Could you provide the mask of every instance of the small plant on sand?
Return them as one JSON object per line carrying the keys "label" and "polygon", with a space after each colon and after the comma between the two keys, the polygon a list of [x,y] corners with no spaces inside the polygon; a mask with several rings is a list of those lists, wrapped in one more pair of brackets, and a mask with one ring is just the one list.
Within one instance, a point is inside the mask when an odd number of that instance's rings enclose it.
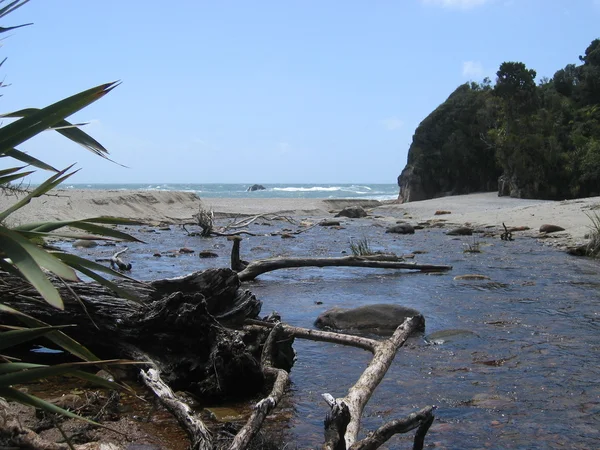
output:
{"label": "small plant on sand", "polygon": [[368,256],[376,254],[370,247],[369,240],[365,237],[364,237],[355,242],[351,240],[350,244],[350,248],[353,256]]}
{"label": "small plant on sand", "polygon": [[198,226],[200,226],[202,230],[200,234],[203,237],[210,237],[212,231],[214,227],[214,213],[212,209],[205,207],[200,201],[198,213],[193,216],[197,221]]}
{"label": "small plant on sand", "polygon": [[597,212],[587,214],[592,223],[590,226],[590,240],[587,246],[586,251],[587,255],[596,258],[600,257],[600,214]]}

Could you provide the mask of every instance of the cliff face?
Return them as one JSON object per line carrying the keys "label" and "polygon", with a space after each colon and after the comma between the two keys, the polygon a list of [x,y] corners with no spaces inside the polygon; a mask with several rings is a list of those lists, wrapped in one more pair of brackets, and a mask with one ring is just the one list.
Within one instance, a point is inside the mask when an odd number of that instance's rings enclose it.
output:
{"label": "cliff face", "polygon": [[491,88],[472,83],[460,86],[451,94],[447,100],[422,121],[416,130],[408,154],[408,163],[398,178],[400,190],[399,199],[404,202],[423,200],[448,195],[454,195],[493,190],[497,189],[497,181],[501,171],[496,162],[494,151],[481,137],[486,135],[490,118],[486,106],[491,96]]}
{"label": "cliff face", "polygon": [[408,154],[408,162],[398,179],[400,189],[399,200],[406,202],[448,195],[497,190],[499,195],[523,198],[558,199],[595,196],[600,194],[600,39],[595,39],[579,58],[582,64],[578,66],[571,64],[557,71],[552,79],[545,78],[536,84],[536,72],[520,62],[505,62],[500,65],[494,87],[487,78],[482,84],[472,83],[459,86],[440,106],[424,119],[416,130]]}

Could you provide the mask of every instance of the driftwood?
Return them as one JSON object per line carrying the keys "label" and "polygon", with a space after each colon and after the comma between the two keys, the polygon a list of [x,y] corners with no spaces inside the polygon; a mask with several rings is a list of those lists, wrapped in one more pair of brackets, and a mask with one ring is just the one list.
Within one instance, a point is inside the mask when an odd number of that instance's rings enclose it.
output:
{"label": "driftwood", "polygon": [[[244,396],[253,396],[264,390],[266,382],[272,386],[270,395],[257,403],[251,416],[231,443],[231,449],[244,450],[260,429],[267,415],[280,401],[289,382],[288,372],[293,364],[292,338],[305,338],[355,346],[373,352],[373,360],[345,398],[329,401],[332,410],[326,422],[326,448],[339,450],[353,448],[377,448],[393,434],[419,428],[413,448],[422,448],[423,439],[433,418],[433,408],[426,408],[402,420],[390,422],[362,441],[355,443],[364,407],[389,367],[398,348],[404,343],[415,322],[409,319],[399,327],[390,339],[382,341],[316,330],[311,330],[258,320],[261,304],[249,291],[241,289],[239,275],[229,269],[211,269],[182,277],[145,283],[121,282],[120,287],[135,293],[141,301],[135,302],[120,298],[112,291],[93,283],[69,283],[68,287],[58,286],[67,307],[62,312],[46,305],[34,289],[19,278],[6,273],[0,273],[0,302],[55,325],[70,324],[80,325],[69,329],[69,335],[81,342],[99,357],[118,357],[150,362],[150,368],[142,373],[143,380],[189,434],[193,449],[214,449],[215,444],[203,423],[172,391],[183,390],[201,398],[214,400]],[[1,314],[0,323],[14,323],[14,316]],[[362,262],[392,263],[396,261],[374,261],[363,258]],[[92,319],[96,327],[89,326]]]}
{"label": "driftwood", "polygon": [[364,256],[355,256],[320,258],[272,258],[240,263],[240,244],[241,238],[233,239],[233,243],[231,257],[231,266],[232,270],[237,271],[240,281],[249,281],[253,280],[258,276],[264,273],[281,269],[307,267],[360,267],[373,268],[400,269],[425,272],[438,272],[451,270],[453,266],[443,265],[421,264],[405,262],[404,258],[391,254],[384,254]]}
{"label": "driftwood", "polygon": [[513,241],[512,235],[511,231],[507,228],[504,222],[502,224],[504,228],[505,231],[500,235],[501,239],[502,240],[509,241]]}
{"label": "driftwood", "polygon": [[121,271],[130,271],[132,267],[132,263],[127,263],[120,258],[120,255],[127,251],[128,249],[126,246],[125,248],[117,252],[110,258],[97,258],[96,261],[99,262],[109,262],[110,266],[113,270],[117,269]]}
{"label": "driftwood", "polygon": [[371,268],[400,269],[427,272],[438,272],[451,270],[453,266],[443,265],[421,264],[405,262],[401,257],[391,257],[385,256],[365,257],[357,257],[353,256],[325,258],[278,258],[259,260],[250,262],[242,271],[238,272],[239,281],[249,281],[264,273],[280,269],[307,267],[360,267]]}
{"label": "driftwood", "polygon": [[273,386],[270,395],[260,401],[254,406],[254,410],[247,422],[237,434],[229,450],[242,450],[246,448],[252,439],[260,429],[269,412],[273,410],[283,397],[285,389],[289,383],[289,376],[287,371],[275,367],[273,357],[275,349],[275,344],[283,330],[283,326],[279,323],[272,329],[264,346],[262,357],[262,366],[265,377],[271,378],[273,382]]}
{"label": "driftwood", "polygon": [[[323,341],[353,346],[373,352],[373,358],[355,385],[351,387],[346,398],[334,399],[330,394],[322,394],[331,409],[325,420],[325,449],[336,450],[374,449],[378,448],[395,434],[407,432],[417,428],[413,449],[418,450],[422,449],[425,435],[434,419],[434,406],[427,407],[404,418],[389,422],[361,441],[356,442],[363,410],[376,388],[382,380],[394,359],[397,351],[405,342],[409,335],[416,330],[418,323],[414,318],[409,318],[400,325],[389,339],[381,341],[352,335],[308,329],[281,324],[277,325],[287,335],[296,338],[303,338],[318,341]],[[274,324],[249,319],[245,322],[250,326],[274,327]]]}
{"label": "driftwood", "polygon": [[[32,287],[21,279],[5,273],[1,274],[0,302],[53,325],[76,324],[67,331],[69,335],[85,345],[100,358],[117,358],[151,361],[160,372],[165,382],[175,391],[184,390],[203,398],[220,398],[249,396],[261,391],[264,385],[264,377],[259,363],[262,345],[269,333],[248,335],[233,329],[247,318],[257,318],[262,304],[251,292],[241,289],[237,275],[229,269],[210,269],[183,277],[156,281],[146,284],[124,281],[119,286],[136,294],[141,301],[135,302],[120,298],[110,290],[94,283],[69,283],[69,289],[57,285],[66,306],[63,312],[47,305]],[[1,323],[15,323],[12,316],[4,314],[0,316]],[[81,307],[72,292],[81,300],[87,310]],[[91,317],[96,326],[91,326]]]}
{"label": "driftwood", "polygon": [[212,442],[210,432],[204,424],[195,414],[188,405],[177,398],[171,389],[160,377],[158,370],[150,368],[146,371],[142,370],[140,374],[143,381],[155,394],[159,400],[165,407],[178,421],[181,426],[187,433],[191,443],[190,450],[213,450]]}

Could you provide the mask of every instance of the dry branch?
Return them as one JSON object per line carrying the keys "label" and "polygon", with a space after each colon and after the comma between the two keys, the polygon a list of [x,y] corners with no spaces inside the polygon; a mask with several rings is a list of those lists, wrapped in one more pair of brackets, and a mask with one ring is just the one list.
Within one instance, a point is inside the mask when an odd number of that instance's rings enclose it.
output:
{"label": "dry branch", "polygon": [[[373,353],[379,341],[359,336],[340,333],[317,330],[293,326],[281,323],[284,333],[290,336],[316,341],[335,343],[360,348],[369,351]],[[276,325],[274,323],[251,319],[246,319],[244,323],[251,326],[256,326],[272,328]]]}
{"label": "dry branch", "polygon": [[418,323],[415,318],[408,318],[400,325],[389,339],[381,341],[346,334],[301,328],[284,324],[276,324],[250,319],[245,321],[247,327],[255,326],[268,327],[281,327],[282,332],[290,336],[312,340],[329,342],[361,348],[373,352],[373,358],[355,385],[351,387],[346,398],[335,399],[329,394],[322,394],[331,409],[325,420],[325,443],[323,448],[329,450],[377,449],[394,434],[403,433],[418,428],[414,442],[414,449],[422,449],[425,436],[434,418],[433,413],[435,407],[427,407],[402,419],[398,419],[385,424],[372,435],[359,442],[356,442],[363,410],[376,388],[382,380],[394,359],[397,351],[405,342],[409,335],[416,330]]}
{"label": "dry branch", "polygon": [[110,259],[110,264],[112,269],[118,268],[119,270],[124,271],[130,271],[132,267],[131,263],[125,263],[119,256],[128,250],[127,246],[125,248],[115,253]]}
{"label": "dry branch", "polygon": [[349,450],[374,450],[378,448],[390,439],[394,434],[405,433],[414,429],[418,428],[414,441],[413,450],[422,450],[425,436],[434,419],[434,414],[435,406],[428,406],[417,412],[409,414],[406,418],[393,420],[385,424],[369,436],[361,441],[354,444]]}
{"label": "dry branch", "polygon": [[213,450],[212,438],[209,431],[204,424],[194,413],[188,405],[177,398],[170,387],[161,379],[159,371],[151,368],[145,371],[141,369],[140,374],[147,387],[152,390],[159,400],[162,405],[176,418],[178,422],[188,435],[190,442],[190,448],[193,450]]}
{"label": "dry branch", "polygon": [[258,432],[267,415],[272,411],[280,401],[284,394],[285,389],[289,383],[289,373],[282,369],[278,369],[273,366],[272,356],[274,349],[274,345],[278,338],[283,333],[283,325],[280,323],[274,326],[265,343],[262,356],[262,368],[263,372],[267,378],[274,378],[273,387],[269,396],[263,399],[256,404],[253,412],[244,427],[239,431],[230,447],[230,450],[244,450],[248,445],[252,439]]}

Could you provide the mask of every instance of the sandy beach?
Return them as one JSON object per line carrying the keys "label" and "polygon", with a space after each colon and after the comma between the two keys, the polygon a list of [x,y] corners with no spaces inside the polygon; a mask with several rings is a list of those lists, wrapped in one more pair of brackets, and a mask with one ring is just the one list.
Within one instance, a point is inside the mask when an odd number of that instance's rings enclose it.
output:
{"label": "sandy beach", "polygon": [[[16,224],[52,220],[68,220],[104,216],[118,216],[155,224],[163,222],[176,223],[191,221],[201,205],[214,211],[216,217],[228,217],[269,213],[299,217],[328,217],[348,205],[361,205],[373,216],[392,222],[403,220],[414,223],[430,220],[443,220],[447,225],[501,226],[503,222],[510,227],[529,227],[535,233],[542,224],[555,224],[566,229],[559,237],[572,243],[583,240],[591,224],[588,214],[600,210],[600,197],[596,197],[561,201],[529,200],[500,197],[495,193],[483,193],[446,197],[403,204],[370,200],[212,198],[202,199],[192,192],[158,191],[86,190],[57,190],[51,195],[33,199],[30,204],[11,215],[8,220],[8,224]],[[3,210],[15,202],[18,196],[2,194],[0,198],[0,208]],[[436,215],[436,211],[449,211],[449,214]]]}

